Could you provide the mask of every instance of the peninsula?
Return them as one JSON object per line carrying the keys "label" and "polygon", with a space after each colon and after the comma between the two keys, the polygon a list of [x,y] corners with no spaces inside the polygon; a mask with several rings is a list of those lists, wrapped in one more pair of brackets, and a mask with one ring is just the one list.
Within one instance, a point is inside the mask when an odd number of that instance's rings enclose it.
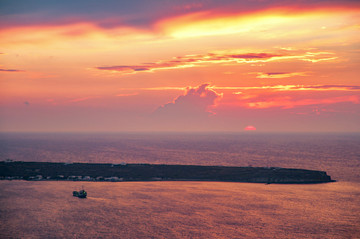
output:
{"label": "peninsula", "polygon": [[0,161],[0,180],[12,180],[16,179],[23,180],[58,180],[81,181],[212,181],[235,182],[269,183],[292,184],[319,183],[334,182],[326,172],[302,169],[295,169],[271,167],[240,167],[218,166],[180,165],[146,164],[124,164],[76,163],[27,162],[15,161]]}

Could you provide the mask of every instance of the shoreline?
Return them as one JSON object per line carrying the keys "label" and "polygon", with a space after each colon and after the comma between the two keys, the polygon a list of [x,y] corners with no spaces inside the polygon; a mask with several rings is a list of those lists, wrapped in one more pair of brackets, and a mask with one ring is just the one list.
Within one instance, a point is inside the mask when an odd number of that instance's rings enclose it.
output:
{"label": "shoreline", "polygon": [[272,167],[242,167],[220,166],[179,165],[151,164],[128,164],[124,163],[118,164],[94,163],[61,163],[39,162],[5,161],[0,161],[0,180],[16,180],[39,181],[94,181],[123,182],[146,181],[197,181],[220,182],[236,182],[276,184],[312,184],[334,182],[326,172],[313,170]]}

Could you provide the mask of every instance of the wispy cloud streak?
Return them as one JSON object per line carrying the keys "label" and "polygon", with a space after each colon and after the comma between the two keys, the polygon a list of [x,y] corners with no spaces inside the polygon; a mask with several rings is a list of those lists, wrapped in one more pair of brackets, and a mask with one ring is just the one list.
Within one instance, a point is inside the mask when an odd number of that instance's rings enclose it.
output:
{"label": "wispy cloud streak", "polygon": [[287,78],[295,76],[307,76],[308,74],[308,72],[268,72],[266,73],[260,72],[255,73],[257,74],[256,78]]}
{"label": "wispy cloud streak", "polygon": [[214,89],[231,90],[262,90],[283,91],[360,91],[360,86],[354,85],[275,85],[271,86],[265,86],[243,87],[223,87],[213,86]]}
{"label": "wispy cloud streak", "polygon": [[[324,60],[333,60],[338,58],[330,52],[304,52],[282,51],[278,53],[274,52],[239,53],[225,53],[227,52],[190,55],[175,57],[170,60],[165,60],[152,63],[146,63],[138,65],[123,65],[105,66],[95,67],[96,69],[117,72],[124,74],[135,74],[141,72],[153,72],[159,70],[166,70],[184,68],[206,66],[210,64],[235,64],[258,63],[262,63],[274,61],[291,60],[296,60],[316,62]],[[282,78],[291,75],[304,75],[303,71],[298,73],[290,73],[286,76],[285,73],[282,73]],[[275,77],[276,73],[266,73]]]}
{"label": "wispy cloud streak", "polygon": [[[235,95],[237,90],[262,90],[283,91],[360,91],[360,85],[276,85],[254,86],[224,86],[208,85],[206,89],[221,90],[225,90],[234,91]],[[187,91],[190,87],[179,87],[163,86],[165,87],[160,87],[138,88],[119,88],[120,91],[134,90],[145,91],[167,91],[171,90],[180,91]]]}
{"label": "wispy cloud streak", "polygon": [[350,96],[345,96],[335,97],[320,99],[305,99],[295,100],[290,97],[281,97],[270,99],[268,99],[265,101],[248,102],[244,104],[245,107],[250,108],[264,109],[265,108],[280,107],[278,108],[286,109],[293,108],[298,106],[315,105],[333,104],[340,103],[349,102],[355,104],[359,104],[360,102],[360,96],[356,95],[352,95]]}
{"label": "wispy cloud streak", "polygon": [[23,70],[13,69],[0,69],[0,72],[25,72]]}

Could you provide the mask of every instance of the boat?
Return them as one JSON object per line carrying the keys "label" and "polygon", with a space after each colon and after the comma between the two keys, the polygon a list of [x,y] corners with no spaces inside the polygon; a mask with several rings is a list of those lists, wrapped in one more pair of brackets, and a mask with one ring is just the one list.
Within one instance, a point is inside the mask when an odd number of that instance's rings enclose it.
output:
{"label": "boat", "polygon": [[83,189],[79,191],[73,191],[73,195],[74,197],[85,198],[87,197],[87,192]]}

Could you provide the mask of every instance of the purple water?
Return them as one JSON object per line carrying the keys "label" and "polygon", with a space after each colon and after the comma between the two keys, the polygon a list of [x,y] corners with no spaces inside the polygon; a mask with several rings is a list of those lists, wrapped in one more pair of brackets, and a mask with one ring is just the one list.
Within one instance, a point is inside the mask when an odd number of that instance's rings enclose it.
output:
{"label": "purple water", "polygon": [[[273,166],[324,170],[339,182],[310,185],[287,185],[211,182],[108,182],[0,181],[0,238],[360,238],[360,136],[355,134],[349,135],[294,135],[246,134],[242,135],[228,134],[142,134],[91,134],[76,135],[72,134],[1,134],[0,139],[0,160],[8,159],[27,161],[128,163],[157,163],[180,164],[254,166]],[[72,191],[80,189],[83,185],[88,192],[88,199],[80,199],[72,196]]]}
{"label": "purple water", "polygon": [[342,181],[351,181],[360,182],[360,134],[350,134],[346,135],[336,134],[284,134],[280,135],[262,134],[0,134],[0,160],[11,159],[21,161],[76,162],[109,163],[142,163],[175,164],[215,165],[238,166],[265,166],[299,168],[327,171],[334,179]]}

